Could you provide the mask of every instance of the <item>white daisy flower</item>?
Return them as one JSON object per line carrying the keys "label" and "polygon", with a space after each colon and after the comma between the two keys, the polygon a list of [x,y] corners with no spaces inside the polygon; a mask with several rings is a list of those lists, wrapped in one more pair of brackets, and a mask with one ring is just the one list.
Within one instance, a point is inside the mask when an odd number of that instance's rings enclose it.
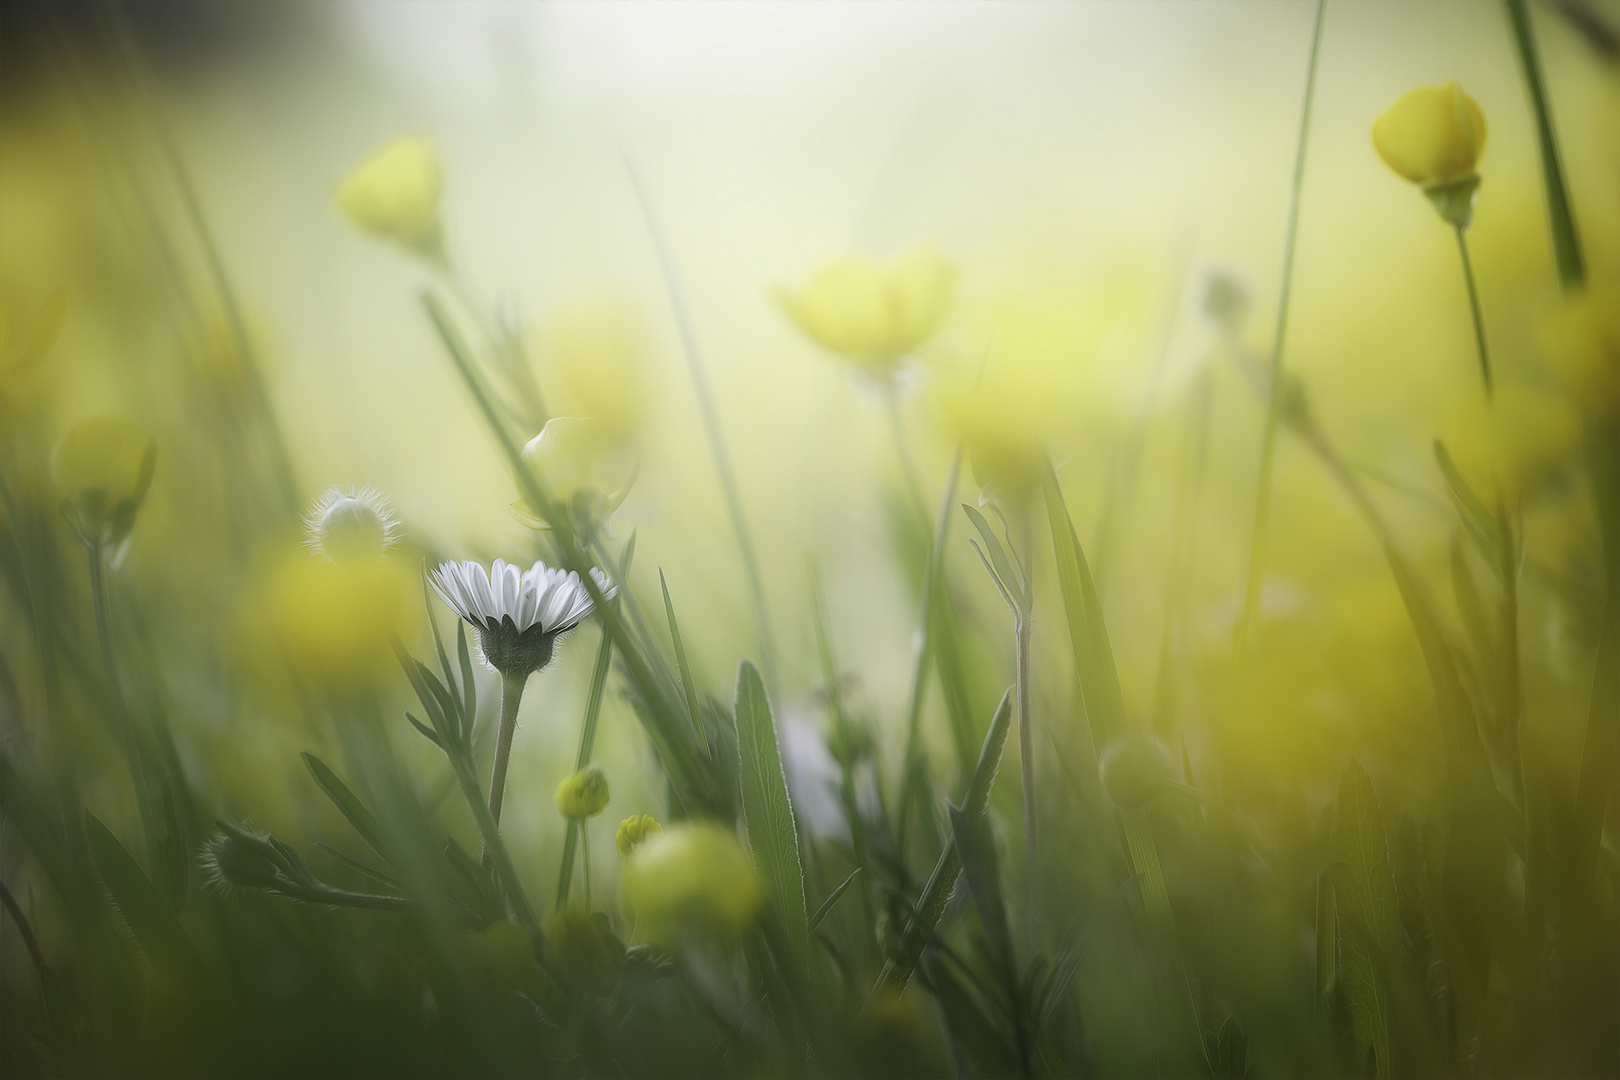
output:
{"label": "white daisy flower", "polygon": [[362,565],[373,562],[400,541],[401,526],[386,497],[379,491],[371,487],[349,488],[334,486],[326,491],[314,504],[305,519],[306,545],[315,553],[333,562],[349,566]]}
{"label": "white daisy flower", "polygon": [[[480,644],[486,662],[504,674],[524,675],[544,668],[550,661],[556,637],[574,627],[592,612],[593,602],[578,573],[550,567],[538,561],[526,572],[498,558],[487,572],[478,561],[445,562],[430,574],[431,583],[442,600],[480,633]],[[601,569],[591,568],[592,577],[606,598],[613,595],[615,588]]]}

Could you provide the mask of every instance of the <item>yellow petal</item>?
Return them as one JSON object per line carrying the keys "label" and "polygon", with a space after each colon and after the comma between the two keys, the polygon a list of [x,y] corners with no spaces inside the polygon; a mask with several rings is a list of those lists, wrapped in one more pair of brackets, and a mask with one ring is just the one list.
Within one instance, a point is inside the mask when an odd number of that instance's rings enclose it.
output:
{"label": "yellow petal", "polygon": [[949,310],[953,297],[956,276],[954,268],[941,256],[931,251],[914,251],[900,257],[891,267],[889,277],[889,303],[892,322],[891,347],[896,355],[909,355],[937,331]]}
{"label": "yellow petal", "polygon": [[432,141],[421,137],[399,138],[387,143],[362,162],[341,182],[334,195],[339,207],[361,230],[409,245],[430,241],[439,229],[438,206],[442,183],[438,157]]}
{"label": "yellow petal", "polygon": [[1407,180],[1424,185],[1459,179],[1474,172],[1486,139],[1485,119],[1479,107],[1454,81],[1443,86],[1417,88],[1405,94],[1374,122],[1372,130],[1373,145],[1387,166]]}
{"label": "yellow petal", "polygon": [[108,415],[84,421],[70,430],[55,454],[53,472],[57,485],[68,499],[77,501],[98,492],[109,508],[125,503],[140,504],[151,482],[155,444],[133,422],[120,415]]}
{"label": "yellow petal", "polygon": [[867,259],[848,257],[829,263],[816,272],[802,290],[779,290],[779,299],[787,313],[809,337],[834,352],[861,365],[882,365],[894,361],[887,281],[882,271]]}

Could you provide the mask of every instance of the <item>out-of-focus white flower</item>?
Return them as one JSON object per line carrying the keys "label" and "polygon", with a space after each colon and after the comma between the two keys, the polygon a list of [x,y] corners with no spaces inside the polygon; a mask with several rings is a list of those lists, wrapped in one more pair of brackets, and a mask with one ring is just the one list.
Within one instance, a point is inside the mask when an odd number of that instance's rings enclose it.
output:
{"label": "out-of-focus white flower", "polygon": [[381,492],[371,487],[345,488],[334,486],[326,491],[313,505],[305,520],[306,546],[318,555],[344,566],[366,565],[379,558],[398,542],[401,530],[400,524],[387,499]]}
{"label": "out-of-focus white flower", "polygon": [[[487,571],[476,561],[444,562],[431,575],[431,583],[442,600],[480,633],[480,643],[485,661],[504,674],[526,674],[543,669],[550,662],[556,637],[574,627],[592,612],[593,601],[577,573],[549,567],[538,561],[526,572],[498,558]],[[592,578],[605,596],[611,596],[615,589],[601,569],[591,568]]]}

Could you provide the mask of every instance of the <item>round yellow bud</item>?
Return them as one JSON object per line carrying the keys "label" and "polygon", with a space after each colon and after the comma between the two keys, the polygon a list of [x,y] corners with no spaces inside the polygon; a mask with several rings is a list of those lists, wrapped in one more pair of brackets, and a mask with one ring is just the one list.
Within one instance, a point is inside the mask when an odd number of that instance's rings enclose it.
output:
{"label": "round yellow bud", "polygon": [[632,851],[645,840],[662,832],[663,826],[650,815],[642,814],[629,816],[619,824],[616,834],[616,845],[621,859],[628,858]]}
{"label": "round yellow bud", "polygon": [[764,895],[752,862],[730,829],[712,822],[679,823],[645,839],[626,860],[620,882],[621,897],[630,915],[635,919],[637,936],[672,949],[691,940],[732,941],[752,924],[764,903]]}
{"label": "round yellow bud", "polygon": [[860,256],[849,256],[824,265],[800,288],[779,288],[776,293],[781,306],[802,331],[823,346],[873,375],[886,376],[938,330],[951,306],[955,283],[955,270],[945,259],[931,251],[912,251],[882,266]]}
{"label": "round yellow bud", "polygon": [[1107,797],[1120,809],[1133,809],[1145,805],[1157,796],[1170,772],[1171,764],[1169,752],[1159,740],[1144,732],[1135,731],[1105,748],[1099,762],[1100,777]]}
{"label": "round yellow bud", "polygon": [[592,765],[564,779],[557,787],[555,797],[557,807],[562,816],[569,819],[584,819],[596,816],[603,812],[610,800],[610,786],[604,771],[600,765]]}
{"label": "round yellow bud", "polygon": [[440,238],[438,205],[443,183],[436,149],[429,138],[407,137],[389,141],[358,165],[337,187],[334,197],[341,211],[360,229],[373,235],[426,251],[436,249]]}
{"label": "round yellow bud", "polygon": [[1476,167],[1487,140],[1486,121],[1477,103],[1454,80],[1442,86],[1417,88],[1400,97],[1372,126],[1372,139],[1379,156],[1398,175],[1421,186],[1444,220],[1465,229],[1471,221],[1474,196],[1479,183]]}
{"label": "round yellow bud", "polygon": [[64,508],[74,528],[86,543],[117,544],[128,535],[139,507],[149,491],[155,468],[156,444],[132,422],[119,414],[85,420],[70,430],[58,448],[53,459],[53,476],[64,497]]}
{"label": "round yellow bud", "polygon": [[1406,93],[1373,123],[1372,140],[1379,155],[1390,168],[1409,182],[1426,185],[1458,180],[1474,173],[1487,141],[1486,121],[1479,106],[1454,80],[1442,86],[1421,87]]}

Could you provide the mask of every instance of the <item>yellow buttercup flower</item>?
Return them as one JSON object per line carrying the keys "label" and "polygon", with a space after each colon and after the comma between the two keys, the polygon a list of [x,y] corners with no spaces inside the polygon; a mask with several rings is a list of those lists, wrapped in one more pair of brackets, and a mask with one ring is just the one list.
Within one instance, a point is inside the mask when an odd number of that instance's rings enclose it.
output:
{"label": "yellow buttercup flower", "polygon": [[730,829],[711,822],[687,822],[674,825],[642,842],[626,861],[620,881],[621,898],[635,921],[637,936],[670,948],[694,939],[733,940],[751,925],[764,903],[764,894],[752,862]]}
{"label": "yellow buttercup flower", "polygon": [[84,421],[69,431],[58,448],[53,461],[53,476],[64,497],[64,511],[81,539],[88,544],[117,546],[129,534],[136,514],[151,485],[155,468],[156,444],[130,420],[120,415],[108,415]]}
{"label": "yellow buttercup flower", "polygon": [[824,265],[800,288],[779,288],[776,295],[784,310],[810,338],[872,375],[887,376],[938,330],[949,310],[954,292],[956,271],[941,255],[920,249],[903,255],[884,266],[858,256],[849,256]]}
{"label": "yellow buttercup flower", "polygon": [[662,832],[663,826],[649,814],[631,815],[621,822],[616,832],[616,845],[622,860],[627,857],[645,840]]}
{"label": "yellow buttercup flower", "polygon": [[1384,162],[1401,177],[1421,186],[1442,217],[1452,224],[1466,228],[1471,218],[1473,198],[1480,181],[1476,170],[1487,140],[1487,125],[1480,107],[1454,80],[1442,86],[1419,87],[1402,96],[1374,122],[1371,131],[1373,145]]}
{"label": "yellow buttercup flower", "polygon": [[336,188],[335,199],[342,212],[363,231],[430,255],[438,253],[441,238],[438,206],[443,184],[437,152],[431,140],[423,137],[407,137],[389,141],[358,165]]}
{"label": "yellow buttercup flower", "polygon": [[572,302],[547,321],[539,334],[538,355],[543,358],[548,384],[547,398],[559,415],[590,417],[604,436],[625,443],[633,442],[646,414],[649,400],[642,319],[634,306],[613,296],[592,296]]}
{"label": "yellow buttercup flower", "polygon": [[[632,446],[623,440],[615,426],[592,418],[555,417],[524,447],[521,457],[568,512],[571,522],[587,539],[605,524],[627,496],[638,472],[638,461]],[[534,528],[548,528],[548,524],[521,500],[512,507],[522,521]]]}
{"label": "yellow buttercup flower", "polygon": [[601,814],[610,801],[611,791],[605,772],[600,765],[591,765],[565,778],[558,786],[555,793],[556,806],[563,817],[573,820],[590,818]]}

